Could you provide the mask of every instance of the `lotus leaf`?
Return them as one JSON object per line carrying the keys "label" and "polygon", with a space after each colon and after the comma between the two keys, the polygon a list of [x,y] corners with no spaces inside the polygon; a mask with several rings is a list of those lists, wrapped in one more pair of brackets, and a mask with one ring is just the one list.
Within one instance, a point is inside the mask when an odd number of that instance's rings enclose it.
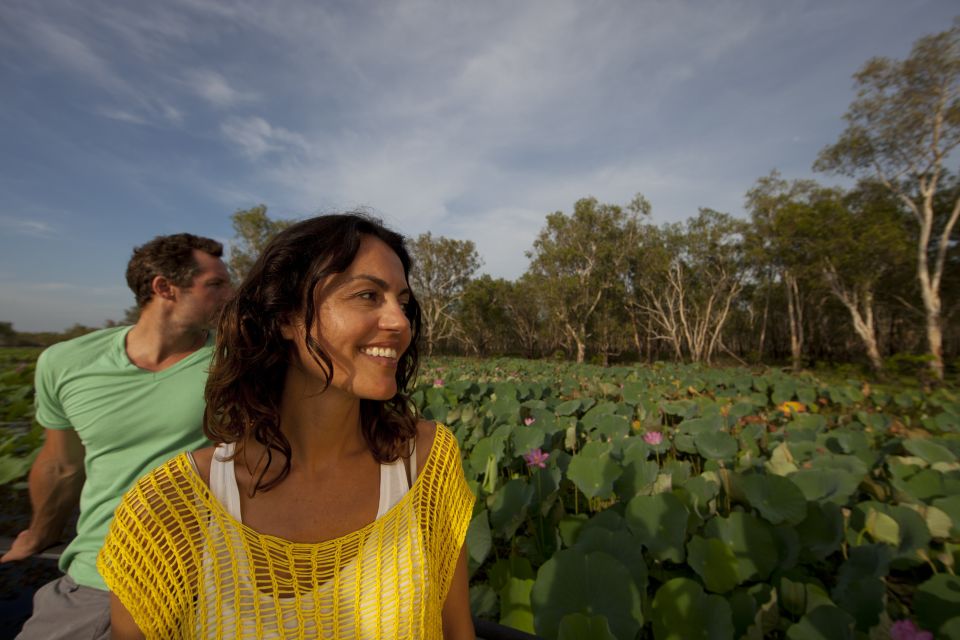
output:
{"label": "lotus leaf", "polygon": [[782,524],[773,528],[774,540],[777,546],[779,558],[778,563],[778,569],[783,570],[789,570],[796,566],[799,560],[801,544],[799,535],[794,527],[788,524]]}
{"label": "lotus leaf", "polygon": [[736,555],[729,545],[717,538],[704,538],[695,534],[687,545],[688,564],[700,576],[708,590],[717,593],[727,593],[745,580],[739,575]]}
{"label": "lotus leaf", "polygon": [[938,637],[943,638],[946,640],[960,640],[960,616],[951,618],[943,624],[941,626],[938,631]]}
{"label": "lotus leaf", "polygon": [[842,506],[846,505],[853,493],[857,490],[862,476],[839,470],[829,469],[802,469],[788,477],[801,489],[808,501],[831,502]]}
{"label": "lotus leaf", "polygon": [[803,616],[799,622],[790,626],[787,631],[787,639],[792,640],[851,640],[855,638],[854,627],[855,619],[837,606],[819,606]]}
{"label": "lotus leaf", "polygon": [[543,447],[546,439],[546,435],[535,422],[534,424],[527,426],[521,426],[512,430],[510,437],[513,447],[514,455],[521,456],[534,449],[538,449]]}
{"label": "lotus leaf", "polygon": [[535,574],[528,559],[523,557],[511,556],[509,557],[496,560],[491,567],[488,573],[489,584],[497,591],[503,589],[508,583],[511,578],[515,578],[523,580],[535,578]]}
{"label": "lotus leaf", "polygon": [[690,495],[690,504],[688,505],[695,513],[700,514],[708,512],[710,508],[709,503],[718,495],[720,487],[719,481],[714,473],[709,472],[689,479],[682,486],[685,491]]}
{"label": "lotus leaf", "polygon": [[661,402],[659,406],[662,413],[666,415],[671,415],[676,416],[682,419],[693,417],[696,412],[696,406],[693,402],[684,400],[685,401],[665,402]]}
{"label": "lotus leaf", "polygon": [[609,496],[613,489],[613,483],[622,473],[620,466],[611,458],[610,453],[611,448],[610,443],[588,442],[579,453],[573,456],[567,471],[567,476],[584,494],[588,498],[600,497],[604,498]]}
{"label": "lotus leaf", "polygon": [[848,558],[839,569],[836,584],[831,594],[834,601],[843,609],[855,617],[857,628],[864,632],[879,623],[880,615],[883,611],[886,586],[882,579],[888,574],[892,554],[888,546],[881,544],[851,547]]}
{"label": "lotus leaf", "polygon": [[907,451],[931,464],[938,462],[956,462],[957,458],[950,449],[931,440],[916,438],[903,440],[903,446]]}
{"label": "lotus leaf", "polygon": [[567,514],[562,517],[557,526],[564,546],[569,547],[573,547],[581,531],[588,520],[587,514]]}
{"label": "lotus leaf", "polygon": [[697,449],[704,458],[708,458],[712,460],[730,460],[736,455],[738,450],[737,439],[729,434],[722,431],[700,432],[694,436],[694,441],[697,445]]}
{"label": "lotus leaf", "polygon": [[647,495],[651,493],[659,472],[659,467],[654,460],[635,460],[625,464],[622,475],[614,482],[615,492],[621,500],[629,501],[633,497],[640,494]]}
{"label": "lotus leaf", "polygon": [[960,538],[960,494],[938,499],[933,501],[933,506],[941,510],[951,519],[952,523],[950,531],[950,537]]}
{"label": "lotus leaf", "polygon": [[899,547],[901,540],[901,536],[899,523],[893,518],[874,509],[869,509],[865,522],[865,530],[878,542],[887,544],[895,547]]}
{"label": "lotus leaf", "polygon": [[495,493],[487,499],[492,530],[497,537],[509,540],[515,533],[518,527],[525,521],[534,492],[534,488],[524,478],[516,478],[510,480]]}
{"label": "lotus leaf", "polygon": [[[677,451],[683,453],[696,454],[698,451],[695,441],[694,436],[686,433],[678,433],[673,439],[673,444]],[[666,441],[661,443],[662,446]]]}
{"label": "lotus leaf", "polygon": [[739,512],[733,512],[726,518],[717,517],[710,520],[704,528],[705,536],[721,539],[732,549],[737,559],[737,574],[741,580],[764,580],[779,563],[779,554],[771,525],[752,515]]}
{"label": "lotus leaf", "polygon": [[900,541],[897,551],[900,557],[907,557],[914,558],[914,550],[928,547],[930,540],[930,534],[922,517],[914,511],[904,506],[886,504],[874,501],[868,501],[858,504],[852,511],[849,526],[852,531],[861,531],[866,527],[871,509],[886,515],[894,519],[899,527]]}
{"label": "lotus leaf", "polygon": [[712,416],[707,417],[689,418],[681,422],[678,426],[681,433],[686,433],[694,436],[701,433],[710,433],[719,431],[723,426],[723,420],[721,415],[717,414]]}
{"label": "lotus leaf", "polygon": [[662,472],[671,476],[673,485],[679,486],[685,483],[691,476],[691,463],[685,460],[670,460],[662,465]]}
{"label": "lotus leaf", "polygon": [[500,601],[500,624],[529,633],[534,633],[534,622],[530,595],[534,583],[534,579],[521,579],[511,577],[505,586],[499,591]]}
{"label": "lotus leaf", "polygon": [[765,463],[765,467],[769,473],[780,476],[785,476],[796,472],[799,468],[796,464],[790,448],[786,442],[780,444],[772,451],[769,462]]}
{"label": "lotus leaf", "polygon": [[496,592],[487,584],[478,584],[470,586],[469,590],[470,606],[471,613],[476,616],[486,618],[496,618],[498,611],[498,601]]}
{"label": "lotus leaf", "polygon": [[625,529],[611,530],[600,527],[593,527],[585,526],[577,540],[575,547],[585,554],[595,551],[609,552],[617,549],[617,559],[626,566],[641,594],[645,593],[647,586],[648,572],[646,562],[643,555],[641,542],[635,538]]}
{"label": "lotus leaf", "polygon": [[742,446],[748,442],[754,443],[760,439],[765,433],[766,429],[764,424],[751,423],[743,426],[739,434],[739,438]]}
{"label": "lotus leaf", "polygon": [[[599,415],[593,422],[595,432],[596,436],[601,437],[607,440],[618,441],[622,440],[627,437],[630,432],[630,423],[625,417],[613,414]],[[586,425],[586,418],[584,422]]]}
{"label": "lotus leaf", "polygon": [[687,640],[694,639],[717,640],[731,640],[734,636],[731,607],[722,596],[706,594],[699,584],[692,580],[680,577],[669,580],[659,588],[652,602],[650,615],[653,625],[653,632],[655,640]]}
{"label": "lotus leaf", "polygon": [[568,416],[573,415],[581,408],[582,404],[578,398],[561,403],[555,407],[554,411],[557,416]]}
{"label": "lotus leaf", "polygon": [[485,471],[488,457],[493,456],[496,463],[499,463],[503,458],[505,446],[505,440],[500,437],[489,436],[481,439],[474,446],[469,455],[468,461],[474,476],[477,476]]}
{"label": "lotus leaf", "polygon": [[794,398],[797,388],[797,384],[795,380],[789,378],[776,381],[771,392],[771,400],[774,405],[779,405]]}
{"label": "lotus leaf", "polygon": [[933,469],[922,469],[906,478],[893,480],[893,485],[914,500],[920,502],[928,502],[933,499],[957,493],[951,486],[949,475]]}
{"label": "lotus leaf", "polygon": [[755,509],[768,521],[774,524],[785,522],[796,524],[802,521],[807,515],[806,500],[804,494],[796,484],[789,478],[776,475],[768,475],[753,474],[738,476],[737,483],[750,505]]}
{"label": "lotus leaf", "polygon": [[593,552],[585,554],[577,549],[567,549],[558,552],[540,567],[531,595],[535,626],[537,634],[548,638],[557,637],[562,617],[575,613],[605,616],[615,636],[619,638],[633,638],[643,623],[640,592],[635,585],[627,568],[612,556],[604,552]]}
{"label": "lotus leaf", "polygon": [[946,432],[955,432],[960,430],[960,416],[950,411],[943,411],[934,418],[934,422],[938,430]]}
{"label": "lotus leaf", "polygon": [[941,573],[934,576],[917,587],[913,600],[913,609],[920,627],[930,630],[937,630],[960,611],[960,577]]}
{"label": "lotus leaf", "polygon": [[622,391],[622,396],[625,401],[634,403],[639,402],[649,396],[650,392],[649,386],[647,383],[638,381],[625,381]]}
{"label": "lotus leaf", "polygon": [[627,525],[625,519],[615,509],[606,509],[588,519],[582,530],[583,531],[595,528],[599,528],[608,531],[623,531],[627,530]]}
{"label": "lotus leaf", "polygon": [[575,613],[563,617],[560,622],[558,634],[558,640],[617,640],[611,630],[606,617],[599,615],[590,616],[580,613]]}
{"label": "lotus leaf", "polygon": [[472,571],[484,563],[492,547],[492,540],[488,516],[488,512],[484,510],[474,515],[467,530],[466,541],[470,564]]}
{"label": "lotus leaf", "polygon": [[626,520],[630,529],[656,559],[663,561],[683,562],[685,554],[684,543],[686,535],[688,513],[679,498],[670,493],[661,493],[651,496],[635,496],[628,504],[626,512]]}

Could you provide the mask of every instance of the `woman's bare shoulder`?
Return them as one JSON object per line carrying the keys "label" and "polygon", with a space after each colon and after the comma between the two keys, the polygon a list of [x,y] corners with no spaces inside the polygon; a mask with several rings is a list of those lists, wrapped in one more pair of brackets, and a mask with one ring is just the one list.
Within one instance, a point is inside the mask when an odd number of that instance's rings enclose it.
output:
{"label": "woman's bare shoulder", "polygon": [[191,455],[197,471],[204,483],[209,486],[209,482],[211,463],[212,458],[216,449],[216,446],[209,446],[204,448],[193,451]]}
{"label": "woman's bare shoulder", "polygon": [[436,422],[425,420],[419,420],[417,426],[417,439],[416,443],[417,463],[417,468],[422,469],[428,458],[436,435],[437,427]]}

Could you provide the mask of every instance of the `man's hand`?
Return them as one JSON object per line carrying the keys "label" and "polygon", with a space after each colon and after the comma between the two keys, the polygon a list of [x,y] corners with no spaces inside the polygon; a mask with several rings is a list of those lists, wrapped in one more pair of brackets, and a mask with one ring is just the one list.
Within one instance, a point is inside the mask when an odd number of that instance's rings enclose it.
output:
{"label": "man's hand", "polygon": [[0,563],[4,563],[21,560],[30,557],[43,550],[42,543],[29,528],[20,532],[15,539],[7,553],[0,557]]}

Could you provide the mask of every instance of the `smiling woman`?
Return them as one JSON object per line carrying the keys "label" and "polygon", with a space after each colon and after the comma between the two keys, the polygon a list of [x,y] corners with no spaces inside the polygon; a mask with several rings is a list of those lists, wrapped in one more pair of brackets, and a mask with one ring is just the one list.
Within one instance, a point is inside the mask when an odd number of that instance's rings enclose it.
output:
{"label": "smiling woman", "polygon": [[206,389],[205,433],[219,445],[175,458],[141,480],[120,505],[97,566],[113,593],[112,620],[114,637],[187,637],[472,638],[464,541],[474,499],[464,479],[456,440],[444,426],[417,419],[404,393],[416,369],[420,311],[407,283],[411,262],[402,237],[364,215],[344,214],[307,219],[281,232],[267,247],[221,316],[216,353]]}

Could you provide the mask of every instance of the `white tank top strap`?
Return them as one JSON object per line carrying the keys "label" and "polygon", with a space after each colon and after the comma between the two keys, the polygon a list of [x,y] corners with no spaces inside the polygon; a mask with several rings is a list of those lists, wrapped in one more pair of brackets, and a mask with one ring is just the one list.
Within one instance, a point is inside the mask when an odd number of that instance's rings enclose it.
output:
{"label": "white tank top strap", "polygon": [[234,443],[222,443],[217,446],[211,459],[210,474],[210,489],[214,496],[231,516],[239,522],[242,522],[239,490],[237,485],[233,459],[226,459],[234,453]]}
{"label": "white tank top strap", "polygon": [[[234,453],[234,443],[222,443],[217,446],[211,459],[210,472],[210,489],[214,497],[235,520],[242,522],[239,490],[237,485],[233,459],[226,459]],[[407,480],[406,469],[403,457],[391,464],[380,465],[380,497],[377,518],[381,517],[402,499],[411,486]],[[411,481],[416,481],[417,472],[415,438],[411,440],[409,461]]]}

